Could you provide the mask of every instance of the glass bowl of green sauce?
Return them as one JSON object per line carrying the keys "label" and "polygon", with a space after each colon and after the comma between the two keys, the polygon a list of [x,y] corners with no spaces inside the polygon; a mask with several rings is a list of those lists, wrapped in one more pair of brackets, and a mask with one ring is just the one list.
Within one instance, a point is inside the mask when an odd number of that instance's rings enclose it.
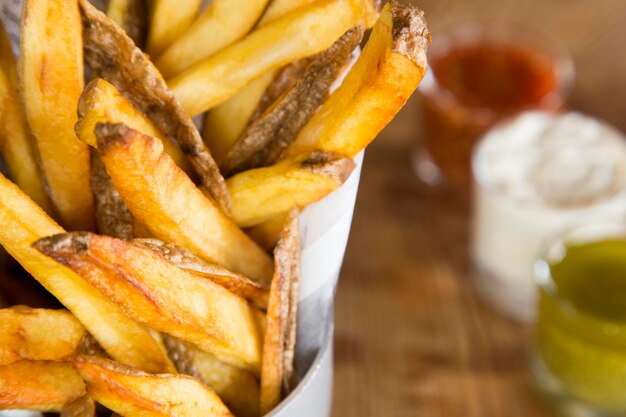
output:
{"label": "glass bowl of green sauce", "polygon": [[535,275],[539,290],[538,317],[536,329],[536,342],[531,361],[532,370],[539,390],[562,415],[581,417],[590,416],[626,416],[626,227],[622,225],[595,225],[569,231],[548,244],[543,257],[535,264]]}

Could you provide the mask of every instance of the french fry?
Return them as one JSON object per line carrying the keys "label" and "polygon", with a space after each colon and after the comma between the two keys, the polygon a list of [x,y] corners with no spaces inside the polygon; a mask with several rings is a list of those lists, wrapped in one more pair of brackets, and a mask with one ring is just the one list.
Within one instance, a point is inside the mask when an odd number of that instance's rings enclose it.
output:
{"label": "french fry", "polygon": [[163,334],[163,339],[169,355],[179,373],[194,377],[202,380],[195,360],[194,350],[193,345],[173,336],[167,334]]}
{"label": "french fry", "polygon": [[268,284],[273,268],[271,258],[249,238],[179,170],[169,157],[163,153],[163,148],[160,142],[150,137],[142,135],[122,125],[98,124],[95,131],[98,138],[98,150],[116,188],[137,220],[148,229],[153,236],[161,240],[185,247],[208,262],[214,262],[235,272],[243,274],[262,284]]}
{"label": "french fry", "polygon": [[260,99],[263,95],[267,87],[272,81],[274,77],[274,71],[270,71],[261,75],[253,80],[234,96],[228,100],[207,112],[203,124],[203,131],[202,135],[203,139],[209,148],[216,161],[220,163],[237,140],[247,125]]}
{"label": "french fry", "polygon": [[278,70],[273,72],[273,77],[258,100],[256,106],[249,119],[248,124],[256,121],[262,116],[282,97],[287,94],[287,92],[293,88],[300,79],[305,71],[313,61],[315,56],[311,56],[297,60],[285,66]]}
{"label": "french fry", "polygon": [[63,406],[61,410],[60,417],[94,417],[96,414],[95,404],[92,398],[88,395],[84,395],[76,399]]}
{"label": "french fry", "polygon": [[328,49],[317,56],[306,69],[293,87],[257,120],[251,123],[220,165],[223,173],[227,176],[249,169],[270,165],[276,162],[301,129],[311,117],[328,95],[331,84],[335,81],[341,70],[349,60],[354,49],[362,39],[364,30],[362,25],[349,30],[343,35]]}
{"label": "french fry", "polygon": [[259,384],[255,376],[251,373],[242,369],[226,364],[210,353],[203,351],[189,343],[165,334],[164,339],[170,356],[174,362],[179,373],[195,377],[213,389],[219,396],[230,410],[238,417],[259,417]]}
{"label": "french fry", "polygon": [[278,243],[274,251],[276,265],[271,288],[263,350],[263,361],[261,374],[260,397],[260,410],[262,416],[273,409],[280,402],[283,392],[287,393],[290,388],[293,371],[293,355],[295,343],[295,323],[299,285],[300,243],[298,227],[298,210],[294,209],[290,213]]}
{"label": "french fry", "polygon": [[[265,72],[250,82],[232,97],[207,113],[204,119],[203,130],[203,138],[219,164],[248,124],[253,121],[288,88],[294,84],[298,76],[309,63],[308,59],[304,58],[287,65],[283,70],[277,71],[273,70]],[[289,0],[277,2],[273,0],[258,24],[260,27],[292,11],[301,6],[317,0]]]}
{"label": "french fry", "polygon": [[75,232],[75,233],[57,235],[42,239],[34,244],[37,249],[78,273],[124,310],[130,317],[155,329],[191,342],[232,364],[256,371],[260,369],[261,341],[253,311],[246,301],[207,279],[187,272],[148,249],[137,246],[125,241],[106,236]]}
{"label": "french fry", "polygon": [[195,417],[200,416],[223,417],[234,417],[215,393],[196,379],[184,375],[162,374],[148,374],[116,363],[108,360],[94,357],[81,357],[73,362],[79,374],[84,378],[89,393],[94,399],[108,408],[124,416],[161,417],[167,416],[176,417]]}
{"label": "french fry", "polygon": [[194,358],[201,380],[213,389],[220,397],[232,412],[238,417],[259,417],[259,383],[252,373],[242,369],[234,367],[223,362],[213,355],[196,348],[191,347]]}
{"label": "french fry", "polygon": [[213,0],[209,6],[189,28],[165,50],[155,63],[165,78],[169,78],[190,67],[243,37],[249,32],[258,20],[265,9],[269,0]]}
{"label": "french fry", "polygon": [[71,363],[47,361],[21,361],[0,366],[0,409],[23,409],[56,412],[60,411],[67,405],[85,395],[85,385],[81,377],[74,369]]}
{"label": "french fry", "polygon": [[177,0],[155,0],[153,7],[152,18],[149,31],[148,42],[148,53],[154,58],[158,57],[161,53],[185,32],[189,27],[198,13],[202,4],[202,0],[188,0],[181,2]]}
{"label": "french fry", "polygon": [[206,278],[227,289],[233,293],[250,301],[258,307],[263,309],[267,308],[268,288],[242,275],[234,273],[218,265],[209,263],[205,261],[183,247],[171,244],[167,244],[161,241],[154,239],[136,239],[131,242],[151,250],[167,259],[179,267],[193,274]]}
{"label": "french fry", "polygon": [[148,5],[146,0],[110,0],[108,5],[107,16],[124,30],[137,46],[143,47],[146,41],[148,26]]}
{"label": "french fry", "polygon": [[129,102],[113,85],[103,79],[99,78],[91,81],[82,92],[78,105],[78,121],[75,127],[77,136],[84,142],[95,147],[96,140],[94,130],[96,123],[123,123],[132,128],[162,141],[166,152],[189,176],[193,175],[193,168],[187,158],[178,146],[164,136],[151,121]]}
{"label": "french fry", "polygon": [[230,210],[230,202],[227,189],[218,168],[191,119],[181,108],[173,95],[168,89],[160,74],[146,56],[118,26],[96,9],[86,0],[79,0],[83,14],[85,57],[86,61],[99,76],[109,82],[138,109],[147,116],[164,136],[175,140],[192,164],[200,179],[201,183],[227,214]]}
{"label": "french fry", "polygon": [[48,213],[54,214],[54,209],[44,189],[40,170],[37,164],[35,149],[30,137],[30,132],[21,105],[21,101],[18,91],[18,80],[15,61],[8,35],[0,23],[0,149],[10,175],[18,186]]}
{"label": "french fry", "polygon": [[100,233],[126,240],[132,239],[134,234],[134,224],[132,216],[126,205],[113,185],[112,181],[106,171],[104,165],[95,151],[92,154],[92,185],[94,192],[96,204],[96,222]]}
{"label": "french fry", "polygon": [[75,273],[44,255],[31,246],[33,242],[46,236],[65,232],[16,186],[0,174],[0,225],[0,244],[31,274],[51,293],[61,301],[81,322],[113,358],[120,361],[148,371],[159,372],[171,370],[173,366],[168,359],[161,343],[149,330],[126,316],[121,309],[110,301],[100,292]]}
{"label": "french fry", "polygon": [[340,186],[349,176],[355,165],[352,160],[328,153],[316,152],[307,157],[300,157],[282,161],[272,166],[245,171],[230,178],[227,181],[233,204],[233,219],[242,227],[248,227],[256,225],[288,211],[294,207],[303,207],[322,198]]}
{"label": "french fry", "polygon": [[[229,99],[249,82],[265,72],[276,69],[298,59],[318,53],[326,49],[349,28],[364,23],[364,14],[359,0],[321,0],[306,7],[301,8],[254,31],[243,39],[223,49],[219,52],[200,62],[167,82],[186,113],[193,116],[203,112]],[[324,28],[323,32],[319,30],[321,24]]]}
{"label": "french fry", "polygon": [[261,19],[259,20],[258,25],[260,27],[272,21],[277,19],[294,10],[301,7],[302,7],[319,0],[272,0],[269,4]]}
{"label": "french fry", "polygon": [[[0,309],[0,366],[23,360],[40,360],[65,361],[77,354],[86,335],[86,330],[75,317],[68,312],[63,310],[34,309],[24,306],[17,306],[10,308]],[[54,328],[54,332],[49,331]]]}
{"label": "french fry", "polygon": [[271,251],[274,249],[287,217],[287,213],[283,213],[263,222],[246,229],[245,232],[258,244],[267,251]]}
{"label": "french fry", "polygon": [[368,145],[401,108],[420,82],[427,68],[426,51],[430,38],[421,12],[414,6],[393,2],[383,8],[381,16],[359,58],[339,89],[332,94],[322,107],[302,130],[293,144],[289,147],[287,155],[292,156],[310,152],[316,149],[335,153],[351,158]]}
{"label": "french fry", "polygon": [[80,15],[76,2],[57,0],[25,0],[22,22],[19,69],[21,88],[27,120],[34,135],[43,173],[51,199],[57,209],[63,224],[72,229],[91,230],[94,226],[93,196],[89,179],[90,161],[88,147],[76,138],[73,127],[76,122],[76,107],[84,82]]}

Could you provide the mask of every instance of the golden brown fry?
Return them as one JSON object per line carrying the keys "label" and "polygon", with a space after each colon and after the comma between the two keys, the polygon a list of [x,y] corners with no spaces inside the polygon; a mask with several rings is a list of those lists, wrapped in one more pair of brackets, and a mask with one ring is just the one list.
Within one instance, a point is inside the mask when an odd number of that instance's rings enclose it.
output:
{"label": "golden brown fry", "polygon": [[91,81],[82,92],[78,105],[78,115],[79,119],[75,127],[77,136],[86,143],[95,147],[96,143],[94,128],[97,123],[123,123],[130,127],[147,135],[161,140],[168,155],[189,175],[193,175],[193,168],[187,158],[178,146],[161,134],[151,121],[138,110],[110,83],[99,78]]}
{"label": "golden brown fry", "polygon": [[289,147],[287,155],[292,156],[310,152],[317,149],[336,153],[351,158],[368,145],[401,108],[420,82],[426,70],[426,51],[430,38],[421,12],[413,6],[392,2],[385,7],[361,55],[339,89],[330,97],[302,130],[293,144]]}
{"label": "golden brown fry", "polygon": [[213,389],[237,417],[259,417],[259,384],[255,376],[250,372],[224,363],[211,354],[201,350],[189,343],[168,335],[163,336],[170,356],[175,364],[179,373],[195,377]]}
{"label": "golden brown fry", "polygon": [[162,374],[149,374],[129,368],[108,360],[94,357],[82,357],[74,361],[76,369],[85,380],[89,394],[97,401],[113,411],[126,416],[159,417],[169,416],[174,417],[195,417],[200,416],[223,417],[234,417],[215,393],[196,379],[184,375]]}
{"label": "golden brown fry", "polygon": [[213,389],[220,397],[228,407],[238,417],[259,417],[259,384],[255,376],[251,373],[245,370],[231,366],[221,361],[213,355],[191,346],[191,351],[193,355],[201,380]]}
{"label": "golden brown fry", "polygon": [[[363,23],[364,17],[359,0],[321,0],[306,7],[301,8],[256,30],[246,37],[195,65],[167,82],[184,110],[191,115],[197,115],[230,98],[248,83],[265,72],[279,68],[295,60],[318,53],[326,49],[349,28]],[[322,25],[325,30],[319,30]]]}
{"label": "golden brown fry", "polygon": [[293,352],[295,344],[295,322],[299,281],[300,245],[298,226],[298,209],[291,211],[278,243],[274,252],[276,266],[271,286],[263,351],[263,360],[261,378],[260,405],[261,415],[268,413],[280,402],[283,392],[288,392],[293,370]]}
{"label": "golden brown fry", "polygon": [[163,334],[163,339],[169,355],[176,368],[179,373],[194,377],[202,380],[195,360],[195,356],[193,350],[198,349],[196,348],[192,349],[193,345],[173,336],[167,334]]}
{"label": "golden brown fry", "polygon": [[82,379],[70,363],[46,361],[22,361],[0,366],[0,409],[24,409],[56,412],[61,411],[64,406],[85,395],[85,385]]}
{"label": "golden brown fry", "polygon": [[187,30],[197,15],[202,4],[202,0],[187,0],[183,1],[173,0],[156,0],[153,6],[152,19],[149,32],[148,43],[148,53],[154,58],[156,58]]}
{"label": "golden brown fry", "polygon": [[229,150],[236,141],[247,124],[266,88],[271,83],[274,76],[274,71],[269,71],[256,78],[247,85],[233,97],[218,106],[207,112],[204,120],[202,137],[209,148],[216,161],[219,163],[223,160]]}
{"label": "golden brown fry", "polygon": [[63,361],[69,359],[79,351],[82,342],[86,335],[86,330],[75,317],[68,312],[63,310],[34,309],[24,306],[16,306],[0,310],[0,366],[22,360],[44,360]]}
{"label": "golden brown fry", "polygon": [[290,12],[298,8],[305,6],[319,0],[272,0],[268,6],[265,12],[262,17],[259,21],[258,26],[260,27],[276,19],[281,17]]}
{"label": "golden brown fry", "polygon": [[248,124],[256,121],[269,110],[272,105],[294,87],[304,72],[313,61],[314,57],[306,57],[293,62],[285,66],[278,70],[273,72],[273,77],[268,83],[264,91],[258,100],[256,106],[249,118]]}
{"label": "golden brown fry", "polygon": [[30,136],[30,132],[21,105],[21,101],[18,91],[18,81],[16,69],[16,65],[8,35],[0,23],[0,150],[10,175],[18,186],[48,213],[54,214],[54,209],[44,189],[40,170],[37,164],[36,153]]}
{"label": "golden brown fry", "polygon": [[305,158],[301,157],[286,160],[269,167],[255,169],[243,172],[232,177],[227,180],[233,203],[233,219],[242,227],[250,227],[271,219],[296,207],[301,208],[322,198],[342,185],[354,168],[355,164],[351,159],[343,158],[333,154],[317,152]]}
{"label": "golden brown fry", "polygon": [[[284,70],[276,71],[267,71],[254,79],[228,100],[209,111],[204,119],[203,138],[219,164],[248,124],[253,121],[288,88],[294,84],[299,74],[309,63],[308,59],[304,58],[287,65]],[[315,0],[290,0],[278,2],[274,0],[270,4],[258,25],[260,27],[280,17],[297,8]]]}
{"label": "golden brown fry", "polygon": [[200,190],[188,179],[164,153],[161,142],[120,125],[100,125],[96,127],[99,153],[116,188],[137,220],[148,228],[151,234],[158,239],[185,247],[204,260],[217,263],[235,272],[241,273],[262,284],[269,281],[273,267],[270,257],[242,232],[231,219],[227,218],[215,204],[204,196]]}
{"label": "golden brown fry", "polygon": [[215,283],[227,289],[233,293],[250,301],[257,306],[264,309],[267,307],[268,290],[269,288],[251,280],[243,275],[234,273],[218,265],[209,263],[202,259],[183,247],[172,244],[168,244],[155,239],[136,239],[131,242],[151,250],[167,259],[183,269],[196,275],[209,279]]}
{"label": "golden brown fry", "polygon": [[165,78],[169,78],[192,66],[245,36],[255,24],[265,9],[269,0],[213,0],[208,7],[200,16],[170,47],[166,49],[155,63]]}
{"label": "golden brown fry", "polygon": [[236,366],[258,371],[260,366],[261,340],[252,309],[246,301],[211,281],[187,272],[148,249],[142,248],[125,241],[106,236],[75,232],[75,233],[57,235],[42,239],[34,244],[41,252],[66,265],[82,276],[123,309],[130,317],[155,329],[191,342]]}
{"label": "golden brown fry", "polygon": [[62,222],[71,229],[90,230],[94,228],[94,213],[93,197],[89,179],[90,166],[89,151],[86,145],[77,139],[74,130],[77,103],[84,83],[80,14],[76,3],[59,0],[25,0],[22,21],[19,72],[26,117],[34,135],[44,177],[46,181],[51,199],[58,211]]}
{"label": "golden brown fry", "polygon": [[283,213],[272,218],[271,219],[246,229],[245,232],[258,244],[267,251],[271,251],[274,249],[279,237],[281,231],[286,221],[287,213]]}
{"label": "golden brown fry", "polygon": [[134,225],[132,216],[126,205],[117,191],[106,171],[104,165],[95,151],[92,154],[92,185],[94,192],[96,204],[96,220],[99,232],[104,234],[122,239],[129,240],[133,238]]}
{"label": "golden brown fry", "polygon": [[98,75],[112,84],[137,108],[147,116],[164,136],[175,140],[189,159],[200,178],[201,183],[227,214],[230,210],[230,202],[227,189],[218,168],[191,119],[181,108],[156,69],[145,55],[137,48],[123,31],[109,19],[97,10],[86,0],[80,0],[83,13],[85,59]]}
{"label": "golden brown fry", "polygon": [[84,395],[67,404],[63,407],[60,413],[60,417],[94,417],[96,412],[94,400],[88,395]]}
{"label": "golden brown fry", "polygon": [[287,147],[295,138],[301,129],[312,116],[328,95],[330,87],[350,58],[352,52],[361,40],[363,36],[364,27],[360,26],[349,30],[341,37],[327,50],[319,54],[307,68],[294,86],[257,120],[251,123],[246,129],[221,164],[221,170],[227,176],[249,169],[271,165],[277,161]]}
{"label": "golden brown fry", "polygon": [[43,211],[12,183],[0,174],[0,225],[0,244],[31,274],[51,293],[71,311],[107,351],[115,359],[149,371],[157,372],[173,369],[160,342],[146,328],[127,317],[120,308],[107,299],[104,295],[71,270],[59,264],[41,253],[31,246],[33,242],[44,237],[65,231],[46,215]]}
{"label": "golden brown fry", "polygon": [[148,28],[148,5],[146,0],[110,0],[108,5],[107,16],[124,30],[137,46],[142,47],[145,45]]}

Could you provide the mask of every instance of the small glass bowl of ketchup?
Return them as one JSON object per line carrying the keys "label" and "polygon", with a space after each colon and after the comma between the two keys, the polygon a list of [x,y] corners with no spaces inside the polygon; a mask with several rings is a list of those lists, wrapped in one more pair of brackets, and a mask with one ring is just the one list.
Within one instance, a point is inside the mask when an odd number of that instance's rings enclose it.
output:
{"label": "small glass bowl of ketchup", "polygon": [[502,22],[487,22],[464,24],[446,34],[433,34],[434,41],[429,50],[429,69],[419,88],[422,105],[422,145],[414,155],[414,166],[421,180],[432,185],[446,184],[465,188],[471,184],[471,155],[475,143],[486,131],[500,121],[526,110],[558,111],[563,108],[574,77],[574,67],[569,55],[559,44],[546,37],[523,30]]}

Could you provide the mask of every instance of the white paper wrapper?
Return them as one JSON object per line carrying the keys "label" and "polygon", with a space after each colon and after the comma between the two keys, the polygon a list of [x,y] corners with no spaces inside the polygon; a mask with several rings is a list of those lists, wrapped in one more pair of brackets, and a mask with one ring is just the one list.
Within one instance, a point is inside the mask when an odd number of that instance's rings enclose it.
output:
{"label": "white paper wrapper", "polygon": [[[295,369],[302,382],[283,404],[270,415],[277,417],[323,417],[329,414],[331,399],[332,375],[332,347],[333,301],[338,278],[349,234],[358,187],[363,158],[363,151],[355,157],[356,167],[346,182],[338,189],[322,200],[307,207],[301,212],[300,223],[301,241],[302,247],[300,292],[299,297]],[[0,0],[0,17],[11,38],[15,52],[19,55],[19,27],[22,5],[22,0]],[[40,414],[17,411],[0,412],[0,417],[27,417]],[[91,0],[97,7],[103,8],[107,0]],[[353,56],[353,63],[358,56],[358,49]]]}

